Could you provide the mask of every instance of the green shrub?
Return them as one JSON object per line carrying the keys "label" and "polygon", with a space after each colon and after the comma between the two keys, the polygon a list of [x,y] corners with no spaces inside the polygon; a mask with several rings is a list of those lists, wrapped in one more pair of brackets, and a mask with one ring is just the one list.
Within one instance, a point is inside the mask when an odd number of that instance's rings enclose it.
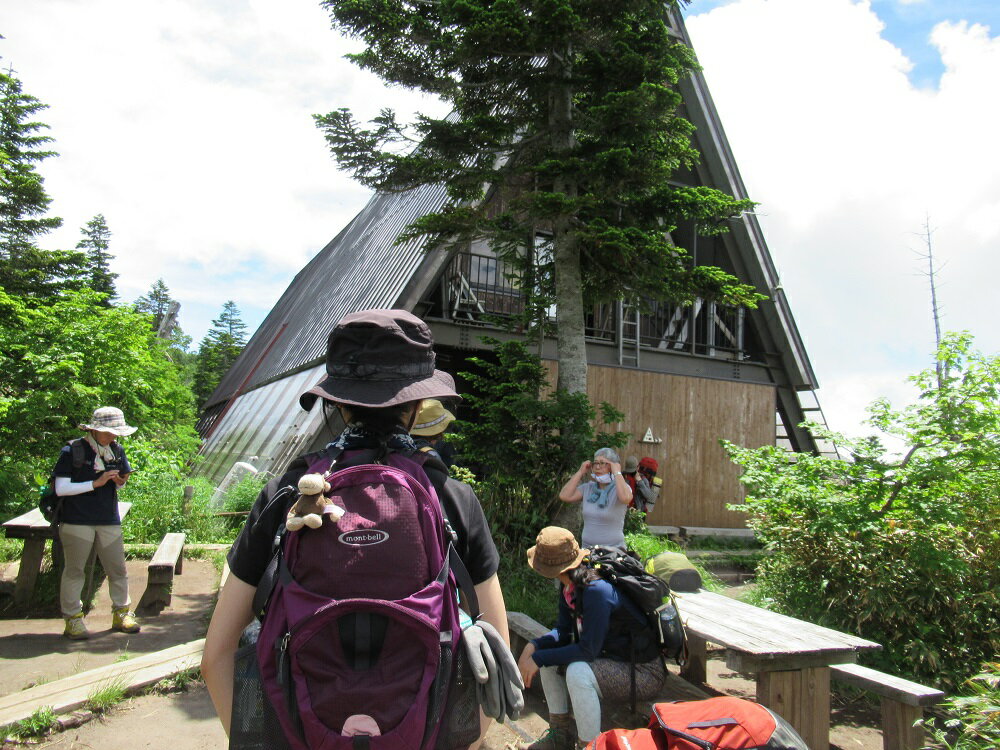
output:
{"label": "green shrub", "polygon": [[996,750],[1000,745],[1000,662],[985,663],[980,672],[972,677],[963,684],[961,694],[947,699],[942,707],[949,717],[945,719],[930,719],[925,723],[933,740],[931,747],[942,750]]}
{"label": "green shrub", "polygon": [[750,450],[726,443],[730,456],[745,469],[742,479],[748,490],[745,505],[732,507],[749,512],[749,523],[770,553],[758,567],[758,595],[780,611],[880,642],[884,650],[866,658],[876,667],[948,689],[964,681],[975,666],[1000,654],[1000,447],[1000,357],[974,354],[968,336],[949,336],[940,349],[941,375],[932,369],[911,378],[921,391],[917,404],[894,412],[885,401],[870,406],[871,424],[905,443],[904,457],[893,456],[876,437],[854,441],[813,427],[817,432],[836,441],[852,460],[788,453],[772,446]]}
{"label": "green shrub", "polygon": [[562,505],[558,497],[559,490],[584,460],[600,447],[622,448],[628,441],[628,433],[596,431],[594,424],[614,425],[624,417],[608,403],[601,403],[599,414],[585,395],[553,390],[548,384],[546,370],[539,359],[522,342],[501,342],[484,336],[483,341],[492,346],[495,359],[470,358],[477,371],[460,373],[471,386],[465,400],[475,413],[475,419],[456,421],[457,433],[449,436],[467,466],[473,467],[482,483],[501,496],[507,494],[516,505],[508,514],[531,541]]}

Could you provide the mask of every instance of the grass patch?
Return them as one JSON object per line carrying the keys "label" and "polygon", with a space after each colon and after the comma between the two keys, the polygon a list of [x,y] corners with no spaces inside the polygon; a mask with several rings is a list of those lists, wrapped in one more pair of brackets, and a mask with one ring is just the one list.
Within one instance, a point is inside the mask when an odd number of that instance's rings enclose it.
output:
{"label": "grass patch", "polygon": [[7,732],[8,736],[18,741],[42,737],[48,734],[56,722],[56,716],[51,706],[39,707],[30,717],[9,726]]}
{"label": "grass patch", "polygon": [[190,667],[160,681],[153,686],[151,691],[160,694],[179,692],[186,692],[191,685],[201,681],[201,675],[200,668],[196,667]]}
{"label": "grass patch", "polygon": [[8,539],[3,536],[0,540],[0,562],[6,563],[20,560],[23,548],[23,544],[24,540],[20,539]]}
{"label": "grass patch", "polygon": [[118,678],[95,688],[93,692],[89,694],[85,703],[86,708],[96,713],[104,712],[115,705],[121,702],[126,696],[126,691],[123,679]]}

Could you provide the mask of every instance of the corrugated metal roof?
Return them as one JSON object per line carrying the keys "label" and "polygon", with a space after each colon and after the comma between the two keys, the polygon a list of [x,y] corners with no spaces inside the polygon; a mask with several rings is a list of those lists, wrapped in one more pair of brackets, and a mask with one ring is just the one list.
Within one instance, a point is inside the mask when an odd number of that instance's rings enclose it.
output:
{"label": "corrugated metal roof", "polygon": [[204,445],[202,450],[203,462],[197,468],[197,473],[219,482],[236,461],[248,462],[260,471],[281,472],[293,457],[307,450],[322,424],[322,413],[319,403],[308,413],[301,409],[298,402],[299,395],[321,379],[325,368],[319,365],[245,393],[237,398]]}
{"label": "corrugated metal roof", "polygon": [[326,339],[334,323],[346,314],[359,309],[395,306],[402,292],[425,258],[423,238],[397,246],[393,243],[405,227],[423,215],[439,210],[446,200],[444,186],[432,185],[401,193],[378,193],[348,225],[298,273],[207,402],[206,406],[226,400],[238,391],[246,392],[258,385],[317,361],[325,355]]}

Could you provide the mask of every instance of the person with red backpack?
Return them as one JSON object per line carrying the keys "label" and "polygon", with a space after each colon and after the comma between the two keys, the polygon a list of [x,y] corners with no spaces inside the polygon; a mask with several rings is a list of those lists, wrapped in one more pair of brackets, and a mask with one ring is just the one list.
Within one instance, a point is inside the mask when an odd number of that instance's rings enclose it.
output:
{"label": "person with red backpack", "polygon": [[[469,486],[449,478],[443,463],[418,451],[409,433],[424,398],[459,398],[450,375],[436,369],[431,331],[420,319],[403,310],[368,310],[348,315],[336,324],[327,341],[326,378],[299,399],[307,411],[321,398],[324,411],[338,411],[347,427],[325,450],[294,460],[286,472],[263,488],[227,558],[232,574],[223,588],[208,631],[202,664],[206,684],[228,735],[234,718],[234,663],[241,634],[255,615],[263,615],[256,648],[265,695],[263,711],[276,713],[287,747],[450,748],[477,746],[487,724],[480,726],[478,704],[470,726],[447,728],[468,739],[450,745],[442,730],[457,714],[435,688],[454,666],[437,660],[441,652],[457,663],[464,658],[457,644],[460,630],[451,572],[466,571],[470,587],[462,586],[463,606],[479,610],[502,644],[509,644],[505,605],[497,574],[499,557],[479,501]],[[323,475],[329,512],[320,528],[286,532],[283,523],[299,495],[294,489],[306,473]],[[307,602],[316,603],[315,610],[302,614]]]}
{"label": "person with red backpack", "polygon": [[657,640],[645,617],[632,601],[585,562],[591,550],[580,548],[572,532],[560,527],[545,527],[537,536],[536,543],[527,553],[529,566],[545,578],[558,579],[560,586],[557,623],[551,632],[526,644],[517,662],[525,685],[529,688],[536,676],[540,677],[549,711],[549,730],[535,742],[522,746],[522,750],[576,750],[594,739],[601,731],[601,702],[623,702],[637,698],[643,700],[654,698],[667,676]]}

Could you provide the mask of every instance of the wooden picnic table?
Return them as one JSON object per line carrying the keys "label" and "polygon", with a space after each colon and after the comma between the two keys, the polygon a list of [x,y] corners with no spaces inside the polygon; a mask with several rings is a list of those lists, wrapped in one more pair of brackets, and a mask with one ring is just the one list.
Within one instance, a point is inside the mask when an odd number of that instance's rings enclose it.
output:
{"label": "wooden picnic table", "polygon": [[706,644],[710,642],[726,648],[726,666],[735,671],[756,674],[757,700],[778,713],[792,724],[811,750],[828,750],[830,727],[830,665],[855,663],[860,652],[882,648],[880,644],[753,606],[728,597],[703,590],[687,593],[675,592],[679,612],[688,634],[690,657],[681,674],[699,685],[706,682]]}
{"label": "wooden picnic table", "polygon": [[[56,530],[42,515],[37,508],[2,524],[6,538],[25,539],[15,585],[15,604],[22,604],[30,601],[41,568],[46,540],[56,540]],[[131,507],[131,502],[118,502],[119,517],[123,522]]]}

